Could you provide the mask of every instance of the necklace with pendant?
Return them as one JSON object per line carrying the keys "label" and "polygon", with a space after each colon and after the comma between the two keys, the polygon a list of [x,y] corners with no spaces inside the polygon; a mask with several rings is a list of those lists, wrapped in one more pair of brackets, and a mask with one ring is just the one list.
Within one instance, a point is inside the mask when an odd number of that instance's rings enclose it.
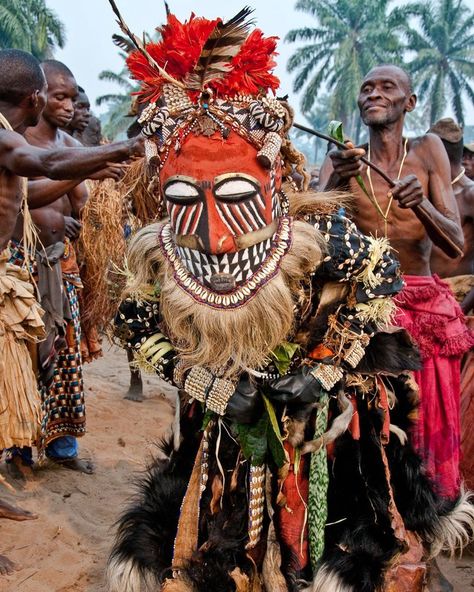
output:
{"label": "necklace with pendant", "polygon": [[[375,193],[371,177],[371,170],[369,166],[367,169],[367,175],[369,183],[371,194],[371,201],[379,215],[381,216],[384,221],[384,234],[387,238],[388,228],[388,219],[391,208],[393,201],[393,196],[391,192],[389,194],[390,196],[387,208],[384,212],[377,199]],[[408,138],[405,138],[404,145],[404,151],[403,155],[396,180],[400,180],[401,175],[403,168],[407,155],[407,150]],[[368,160],[370,160],[371,150],[369,142],[368,151]]]}

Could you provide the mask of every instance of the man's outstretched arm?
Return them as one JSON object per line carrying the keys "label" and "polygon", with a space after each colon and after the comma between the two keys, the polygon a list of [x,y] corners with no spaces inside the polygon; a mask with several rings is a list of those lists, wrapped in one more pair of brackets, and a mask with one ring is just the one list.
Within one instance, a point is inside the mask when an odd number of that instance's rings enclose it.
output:
{"label": "man's outstretched arm", "polygon": [[121,162],[135,156],[142,156],[144,152],[143,138],[139,136],[125,141],[93,148],[85,147],[53,149],[48,150],[29,145],[24,138],[15,132],[3,130],[0,133],[0,166],[20,176],[31,177],[45,176],[51,179],[82,179],[106,167],[108,162]]}

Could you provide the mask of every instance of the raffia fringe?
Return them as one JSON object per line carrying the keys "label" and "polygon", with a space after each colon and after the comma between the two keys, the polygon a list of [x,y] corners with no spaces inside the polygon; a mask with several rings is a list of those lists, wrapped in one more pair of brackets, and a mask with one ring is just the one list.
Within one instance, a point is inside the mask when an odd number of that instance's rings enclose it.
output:
{"label": "raffia fringe", "polygon": [[13,334],[7,331],[0,335],[0,449],[15,447],[32,446],[38,438],[41,422],[41,401],[37,386],[36,379],[27,345],[24,340],[17,340]]}

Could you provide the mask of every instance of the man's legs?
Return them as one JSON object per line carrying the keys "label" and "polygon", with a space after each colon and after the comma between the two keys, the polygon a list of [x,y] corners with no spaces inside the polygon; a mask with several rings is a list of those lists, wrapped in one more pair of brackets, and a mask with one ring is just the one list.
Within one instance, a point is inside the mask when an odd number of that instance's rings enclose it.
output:
{"label": "man's legs", "polygon": [[78,444],[77,439],[73,436],[60,436],[49,443],[46,448],[46,454],[49,459],[67,468],[88,474],[92,474],[94,470],[93,464],[87,460],[78,458]]}

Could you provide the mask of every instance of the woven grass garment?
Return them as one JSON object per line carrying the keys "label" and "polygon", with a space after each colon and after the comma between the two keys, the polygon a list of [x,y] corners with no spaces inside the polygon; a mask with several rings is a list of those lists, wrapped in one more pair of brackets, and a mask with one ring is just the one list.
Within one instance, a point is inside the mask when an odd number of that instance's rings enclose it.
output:
{"label": "woven grass garment", "polygon": [[7,263],[10,254],[6,249],[0,256],[0,449],[16,446],[31,446],[36,440],[40,429],[41,409],[41,402],[34,370],[28,347],[44,338],[44,326],[42,320],[42,310],[35,298],[33,286],[29,283],[27,271]]}

